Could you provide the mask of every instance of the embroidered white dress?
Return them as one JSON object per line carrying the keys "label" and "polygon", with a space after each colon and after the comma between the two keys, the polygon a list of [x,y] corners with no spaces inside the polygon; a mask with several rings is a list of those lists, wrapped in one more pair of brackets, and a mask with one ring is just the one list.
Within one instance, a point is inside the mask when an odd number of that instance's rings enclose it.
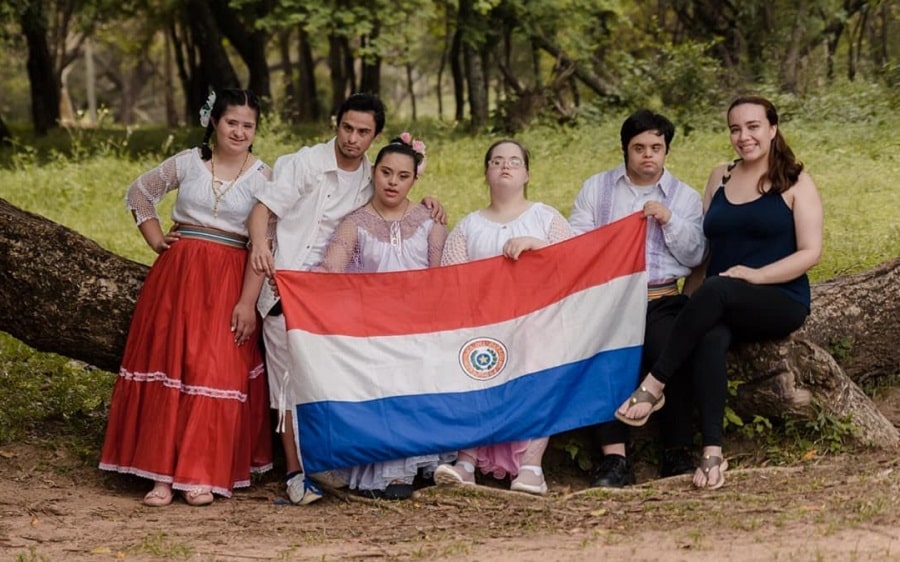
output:
{"label": "embroidered white dress", "polygon": [[[337,228],[326,250],[324,259],[318,270],[331,272],[382,272],[421,269],[440,265],[443,247],[447,234],[446,228],[433,220],[428,210],[422,205],[411,206],[400,221],[387,221],[365,207],[358,209],[346,217]],[[422,468],[425,478],[429,477],[440,462],[448,462],[453,459],[453,454],[441,455],[434,454],[363,465],[339,471],[339,475],[348,481],[351,489],[366,490],[383,490],[391,483],[411,484],[418,471]]]}

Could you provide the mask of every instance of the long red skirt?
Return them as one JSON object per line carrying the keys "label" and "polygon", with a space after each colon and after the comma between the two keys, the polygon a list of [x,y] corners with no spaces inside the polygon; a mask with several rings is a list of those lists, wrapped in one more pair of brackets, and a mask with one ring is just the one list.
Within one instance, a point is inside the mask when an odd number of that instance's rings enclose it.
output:
{"label": "long red skirt", "polygon": [[251,472],[262,472],[272,467],[272,449],[266,381],[257,334],[239,348],[230,329],[232,312],[241,292],[247,252],[243,249],[203,240],[182,238],[158,258],[150,271],[137,302],[119,374],[113,392],[100,469],[138,475],[155,481],[171,483],[175,490],[189,490],[206,486],[216,493],[230,498],[232,488],[249,487]]}

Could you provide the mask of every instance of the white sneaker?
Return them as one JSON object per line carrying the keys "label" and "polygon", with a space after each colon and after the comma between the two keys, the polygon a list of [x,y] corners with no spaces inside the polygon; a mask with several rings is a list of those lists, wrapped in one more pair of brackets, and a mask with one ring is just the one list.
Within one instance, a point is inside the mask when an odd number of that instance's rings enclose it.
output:
{"label": "white sneaker", "polygon": [[337,470],[326,470],[328,471],[319,472],[314,474],[310,474],[309,478],[320,485],[336,489],[346,488],[349,484],[348,481]]}
{"label": "white sneaker", "polygon": [[545,495],[548,490],[541,467],[532,465],[522,465],[517,476],[511,483],[510,490],[523,492],[536,495]]}
{"label": "white sneaker", "polygon": [[434,476],[435,483],[438,485],[447,485],[451,486],[460,485],[476,485],[474,471],[470,472],[464,467],[459,465],[452,465],[442,464],[435,469]]}
{"label": "white sneaker", "polygon": [[306,479],[304,473],[299,473],[289,479],[286,483],[287,494],[291,502],[296,505],[307,505],[316,501],[320,500],[323,496],[321,489],[313,482]]}

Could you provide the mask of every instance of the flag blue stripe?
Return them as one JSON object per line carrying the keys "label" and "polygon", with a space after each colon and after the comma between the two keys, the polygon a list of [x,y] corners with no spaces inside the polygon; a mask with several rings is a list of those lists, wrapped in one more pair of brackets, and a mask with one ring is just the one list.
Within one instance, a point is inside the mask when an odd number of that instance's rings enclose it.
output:
{"label": "flag blue stripe", "polygon": [[518,378],[504,385],[479,391],[401,396],[361,402],[325,401],[296,405],[296,418],[305,468],[310,473],[431,453],[450,452],[465,448],[547,436],[613,419],[615,408],[624,401],[637,385],[642,347],[636,346],[601,352],[584,360],[551,368]]}

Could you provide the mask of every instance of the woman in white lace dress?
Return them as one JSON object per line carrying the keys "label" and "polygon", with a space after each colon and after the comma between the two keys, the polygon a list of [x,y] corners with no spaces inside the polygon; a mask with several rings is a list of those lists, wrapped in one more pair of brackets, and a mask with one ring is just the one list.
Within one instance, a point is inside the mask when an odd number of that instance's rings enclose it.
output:
{"label": "woman in white lace dress", "polygon": [[[513,140],[501,140],[491,145],[485,156],[485,176],[490,189],[490,205],[464,217],[449,235],[443,252],[442,265],[449,265],[502,255],[516,261],[524,251],[535,250],[571,237],[573,233],[566,219],[553,207],[526,199],[526,189],[529,178],[529,155],[524,146]],[[512,479],[511,490],[543,495],[547,489],[541,465],[542,457],[548,443],[548,437],[461,450],[454,466],[442,465],[434,472],[437,484],[475,484],[475,467],[499,480],[509,475]]]}
{"label": "woman in white lace dress", "polygon": [[[408,195],[425,166],[425,146],[421,141],[413,140],[407,132],[392,140],[379,151],[373,167],[374,195],[369,203],[347,216],[338,226],[326,249],[324,259],[318,270],[330,272],[386,272],[428,268],[440,265],[444,243],[447,236],[446,227],[432,219],[431,213],[424,205],[411,203]],[[442,460],[441,455],[426,455],[359,466],[337,472],[352,488],[369,497],[397,500],[409,498],[413,492],[413,480],[420,468],[430,474]]]}
{"label": "woman in white lace dress", "polygon": [[[251,473],[271,469],[272,456],[266,384],[258,341],[255,302],[264,278],[247,269],[247,232],[245,223],[257,193],[270,178],[270,168],[252,154],[251,148],[259,118],[259,101],[251,91],[230,89],[211,96],[200,115],[208,131],[201,147],[183,151],[142,175],[129,187],[125,201],[148,245],[159,254],[148,275],[137,302],[119,374],[113,392],[100,469],[146,477],[156,483],[142,500],[149,506],[166,506],[173,500],[173,489],[182,491],[186,503],[203,506],[214,501],[214,494],[229,497],[233,488],[249,486]],[[172,216],[174,228],[165,234],[154,206],[166,193],[178,189]]]}

